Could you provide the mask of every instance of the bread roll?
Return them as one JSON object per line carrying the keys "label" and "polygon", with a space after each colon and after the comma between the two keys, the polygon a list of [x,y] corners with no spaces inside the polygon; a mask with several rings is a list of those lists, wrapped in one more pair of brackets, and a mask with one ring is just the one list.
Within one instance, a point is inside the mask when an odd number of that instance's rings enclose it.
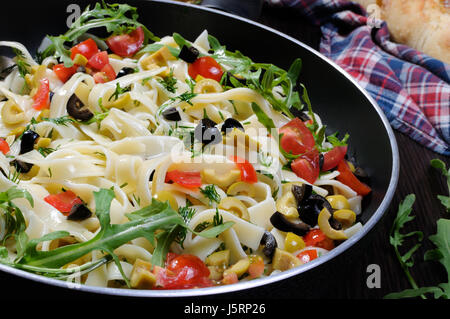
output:
{"label": "bread roll", "polygon": [[450,8],[449,1],[443,0],[353,0],[368,9],[370,5],[377,4],[381,9],[381,19],[386,21],[392,38],[396,42],[401,43],[423,52],[435,58],[450,64]]}

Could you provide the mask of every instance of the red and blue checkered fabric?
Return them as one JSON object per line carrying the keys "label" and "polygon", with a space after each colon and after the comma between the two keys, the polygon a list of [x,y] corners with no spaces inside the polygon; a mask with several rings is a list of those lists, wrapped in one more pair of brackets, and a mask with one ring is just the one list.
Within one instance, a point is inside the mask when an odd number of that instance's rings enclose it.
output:
{"label": "red and blue checkered fabric", "polygon": [[375,20],[368,16],[363,8],[355,3],[343,0],[267,0],[269,5],[291,7],[297,10],[314,25],[320,26],[322,33],[320,52],[337,63],[357,80],[371,95],[385,113],[392,127],[406,134],[416,141],[438,153],[450,156],[450,65],[429,56],[410,47],[392,42],[385,22]]}

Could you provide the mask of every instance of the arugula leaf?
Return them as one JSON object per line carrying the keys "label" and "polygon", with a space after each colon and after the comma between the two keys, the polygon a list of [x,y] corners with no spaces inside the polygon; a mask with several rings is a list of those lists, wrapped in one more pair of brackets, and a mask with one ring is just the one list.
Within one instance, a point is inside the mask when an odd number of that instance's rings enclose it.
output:
{"label": "arugula leaf", "polygon": [[274,128],[275,130],[275,125],[273,121],[261,108],[257,103],[253,102],[252,102],[251,106],[253,111],[257,117],[259,122],[265,126],[269,132],[272,132]]}
{"label": "arugula leaf", "polygon": [[427,293],[432,293],[436,299],[441,298],[450,299],[450,226],[450,220],[446,219],[439,219],[437,222],[437,233],[428,238],[436,245],[436,249],[427,251],[425,254],[425,260],[438,260],[443,265],[447,272],[448,276],[448,281],[445,283],[441,283],[437,286],[425,287],[421,287],[413,286],[413,289],[409,289],[399,292],[391,293],[385,296],[386,299],[408,298],[422,296]]}
{"label": "arugula leaf", "polygon": [[101,3],[96,3],[95,7],[91,10],[89,6],[86,9],[73,24],[65,34],[58,36],[48,36],[52,43],[44,52],[37,53],[41,59],[53,55],[61,59],[66,67],[73,67],[73,62],[70,56],[70,50],[65,47],[66,42],[72,43],[85,33],[92,29],[104,27],[108,33],[117,34],[128,33],[138,27],[142,27],[145,37],[144,44],[147,44],[149,39],[153,41],[161,40],[151,32],[142,24],[137,21],[138,16],[136,8],[125,4],[108,4],[103,2]]}
{"label": "arugula leaf", "polygon": [[174,32],[172,37],[176,44],[181,48],[184,46],[190,46],[189,42],[185,39],[178,33]]}
{"label": "arugula leaf", "polygon": [[329,143],[330,142],[334,147],[339,146],[346,146],[349,138],[349,134],[347,132],[345,135],[343,139],[341,140],[339,140],[337,136],[339,132],[335,132],[335,133],[326,137]]}
{"label": "arugula leaf", "polygon": [[[431,160],[431,166],[441,171],[442,175],[444,175],[447,179],[447,187],[450,194],[450,168],[447,170],[445,163],[442,160],[438,159],[435,159]],[[450,211],[450,196],[438,195],[438,199],[439,199],[446,209],[447,213],[449,213]]]}
{"label": "arugula leaf", "polygon": [[[420,245],[420,243],[416,245],[405,254],[403,256],[399,254],[398,248],[406,237],[417,235],[420,242],[423,236],[421,232],[412,232],[406,235],[400,234],[400,229],[409,221],[413,220],[414,217],[409,216],[415,198],[414,195],[409,195],[400,205],[398,214],[393,225],[391,233],[390,241],[394,248],[398,259],[410,282],[412,289],[407,289],[403,291],[391,293],[384,297],[390,299],[418,297],[419,296],[426,300],[426,293],[433,294],[434,298],[450,298],[450,220],[441,218],[437,222],[437,230],[436,234],[429,237],[436,247],[435,249],[429,250],[425,253],[424,258],[425,261],[435,260],[440,262],[444,267],[447,272],[448,278],[447,283],[441,283],[436,286],[426,287],[418,287],[407,268],[414,266],[411,260],[412,255]],[[438,159],[433,159],[430,165],[441,171],[443,175],[447,177],[447,185],[450,192],[450,185],[449,180],[450,174],[450,170],[447,170],[445,163]],[[441,199],[448,196],[439,195],[438,197],[446,208],[448,213],[448,207],[446,202]]]}
{"label": "arugula leaf", "polygon": [[[165,45],[158,43],[153,43],[145,46],[140,50],[138,54],[149,53],[153,53],[159,50],[164,47]],[[180,51],[178,48],[175,48],[170,46],[166,46],[168,48],[172,55],[177,56],[179,55]]]}
{"label": "arugula leaf", "polygon": [[[254,63],[250,58],[245,56],[240,51],[231,52],[226,50],[226,47],[221,45],[215,37],[208,35],[210,46],[214,52],[211,56],[218,62],[227,68],[228,72],[245,80],[248,87],[257,91],[272,105],[275,110],[282,112],[291,118],[294,118],[289,109],[291,105],[300,109],[300,99],[298,94],[295,90],[297,80],[302,67],[302,63],[300,59],[296,59],[291,65],[288,72],[272,64],[264,63]],[[280,85],[283,91],[282,98],[274,95],[274,88]],[[229,77],[231,84],[235,87],[239,87],[242,85],[231,77]]]}

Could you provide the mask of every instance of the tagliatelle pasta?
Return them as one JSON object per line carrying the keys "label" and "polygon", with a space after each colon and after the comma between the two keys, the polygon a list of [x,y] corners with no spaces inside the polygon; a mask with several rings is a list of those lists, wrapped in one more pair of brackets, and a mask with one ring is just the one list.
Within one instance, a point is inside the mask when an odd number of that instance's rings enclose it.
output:
{"label": "tagliatelle pasta", "polygon": [[[357,220],[363,196],[371,189],[358,179],[359,168],[345,158],[348,138],[339,139],[336,134],[328,136],[318,114],[313,113],[305,88],[297,84],[302,62],[296,59],[287,72],[271,64],[256,63],[239,52],[230,52],[205,30],[191,42],[176,33],[159,39],[137,21],[124,19],[105,41],[84,33],[84,40],[52,37],[52,43],[37,62],[21,43],[0,41],[0,45],[13,48],[16,52],[15,65],[0,83],[0,143],[0,241],[0,263],[60,279],[77,280],[87,285],[141,289],[184,289],[227,284],[277,273],[303,264],[326,253],[363,227]],[[92,10],[104,9],[104,19],[120,10],[124,15],[136,9],[125,5],[97,5]],[[90,8],[78,21],[88,30]],[[68,34],[75,34],[80,26],[75,23]],[[188,270],[194,273],[193,277],[185,276]],[[98,49],[109,46],[109,52]],[[125,25],[130,33],[122,33]]]}

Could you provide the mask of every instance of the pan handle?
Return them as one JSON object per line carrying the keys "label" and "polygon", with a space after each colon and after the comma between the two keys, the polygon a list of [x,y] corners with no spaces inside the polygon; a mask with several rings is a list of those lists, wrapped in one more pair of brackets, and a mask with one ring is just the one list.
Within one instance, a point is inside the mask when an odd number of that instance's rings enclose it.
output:
{"label": "pan handle", "polygon": [[254,20],[259,18],[263,4],[264,0],[203,0],[201,4],[203,6],[221,10],[223,11],[241,16],[245,18],[252,19]]}

